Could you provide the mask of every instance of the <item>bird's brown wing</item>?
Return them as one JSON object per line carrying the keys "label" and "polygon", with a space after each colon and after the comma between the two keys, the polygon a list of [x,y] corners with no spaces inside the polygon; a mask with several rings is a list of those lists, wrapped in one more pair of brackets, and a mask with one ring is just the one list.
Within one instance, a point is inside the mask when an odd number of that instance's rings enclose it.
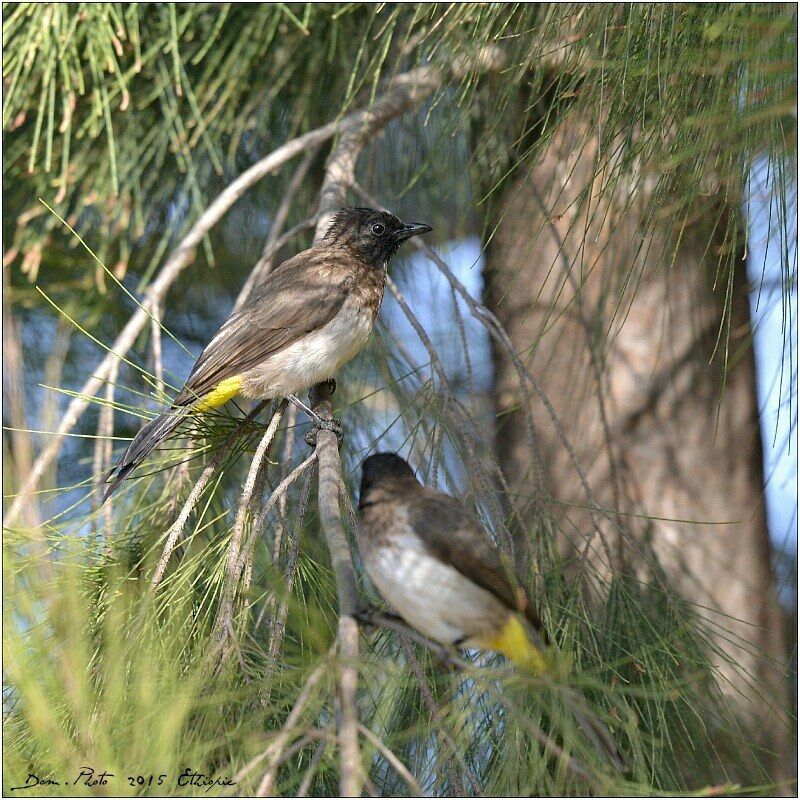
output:
{"label": "bird's brown wing", "polygon": [[271,273],[252,292],[240,310],[231,315],[201,354],[174,405],[184,405],[210,392],[222,381],[240,374],[265,361],[268,357],[313,331],[322,328],[335,317],[345,301],[354,281],[352,273],[334,262],[335,255],[311,249],[303,252],[283,263]]}
{"label": "bird's brown wing", "polygon": [[454,498],[434,490],[425,488],[408,501],[409,521],[416,534],[421,538],[429,552],[438,559],[449,565],[492,594],[510,608],[523,613],[534,628],[544,633],[541,620],[532,602],[522,586],[515,582],[512,566],[504,564],[499,551],[491,541],[478,520]]}

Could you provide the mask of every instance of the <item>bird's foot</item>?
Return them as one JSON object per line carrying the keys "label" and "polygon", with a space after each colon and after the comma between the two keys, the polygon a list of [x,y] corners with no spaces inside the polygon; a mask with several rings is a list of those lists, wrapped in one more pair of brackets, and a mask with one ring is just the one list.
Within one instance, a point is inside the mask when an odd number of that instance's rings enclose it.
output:
{"label": "bird's foot", "polygon": [[312,420],[312,428],[304,435],[304,440],[311,448],[315,448],[317,443],[317,431],[322,430],[333,432],[337,438],[337,445],[340,447],[343,439],[343,428],[341,422],[334,418],[327,420],[321,418],[315,414]]}

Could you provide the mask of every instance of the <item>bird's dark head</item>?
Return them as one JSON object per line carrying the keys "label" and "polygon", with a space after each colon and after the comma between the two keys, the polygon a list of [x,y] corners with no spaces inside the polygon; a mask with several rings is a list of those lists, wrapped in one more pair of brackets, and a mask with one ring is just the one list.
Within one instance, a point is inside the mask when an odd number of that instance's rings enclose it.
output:
{"label": "bird's dark head", "polygon": [[354,251],[365,261],[374,267],[383,267],[397,251],[402,243],[411,237],[433,230],[429,225],[415,223],[406,224],[389,212],[362,207],[345,207],[335,214],[325,236],[326,241],[344,244]]}
{"label": "bird's dark head", "polygon": [[363,508],[375,494],[390,495],[396,490],[404,490],[420,486],[408,461],[393,453],[383,452],[369,456],[362,464],[362,475],[359,496],[359,508]]}

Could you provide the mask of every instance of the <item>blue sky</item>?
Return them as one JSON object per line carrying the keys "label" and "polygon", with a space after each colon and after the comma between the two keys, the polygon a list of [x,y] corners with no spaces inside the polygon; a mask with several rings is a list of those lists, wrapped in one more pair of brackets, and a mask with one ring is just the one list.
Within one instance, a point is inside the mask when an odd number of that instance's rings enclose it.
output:
{"label": "blue sky", "polygon": [[765,472],[767,508],[771,536],[776,547],[795,555],[797,551],[797,230],[797,202],[796,183],[792,188],[789,206],[782,212],[775,186],[779,178],[765,158],[758,161],[751,173],[749,195],[746,202],[748,221],[748,274],[751,284],[750,303],[755,332],[755,351]]}

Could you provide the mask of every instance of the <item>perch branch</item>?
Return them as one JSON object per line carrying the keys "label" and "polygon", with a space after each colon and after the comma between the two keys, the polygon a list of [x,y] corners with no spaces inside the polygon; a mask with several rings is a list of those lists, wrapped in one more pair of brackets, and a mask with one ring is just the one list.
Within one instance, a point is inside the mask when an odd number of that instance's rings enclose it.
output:
{"label": "perch branch", "polygon": [[[363,780],[358,743],[358,719],[356,705],[358,644],[358,629],[355,617],[358,602],[354,568],[349,545],[342,522],[339,501],[339,485],[342,480],[337,438],[335,432],[319,428],[316,433],[317,438],[315,451],[318,462],[318,503],[321,526],[331,558],[335,579],[339,610],[338,634],[340,663],[339,670],[339,689],[341,712],[338,735],[341,760],[340,793],[346,797],[360,797]],[[315,386],[309,394],[311,408],[324,422],[332,419],[331,395],[336,385],[332,381]]]}
{"label": "perch branch", "polygon": [[459,657],[454,649],[444,646],[425,636],[412,627],[406,624],[401,618],[391,614],[386,614],[370,609],[360,609],[355,615],[357,621],[366,626],[377,629],[382,628],[396,632],[402,636],[423,646],[443,661],[459,669],[464,669],[468,667],[468,663]]}

